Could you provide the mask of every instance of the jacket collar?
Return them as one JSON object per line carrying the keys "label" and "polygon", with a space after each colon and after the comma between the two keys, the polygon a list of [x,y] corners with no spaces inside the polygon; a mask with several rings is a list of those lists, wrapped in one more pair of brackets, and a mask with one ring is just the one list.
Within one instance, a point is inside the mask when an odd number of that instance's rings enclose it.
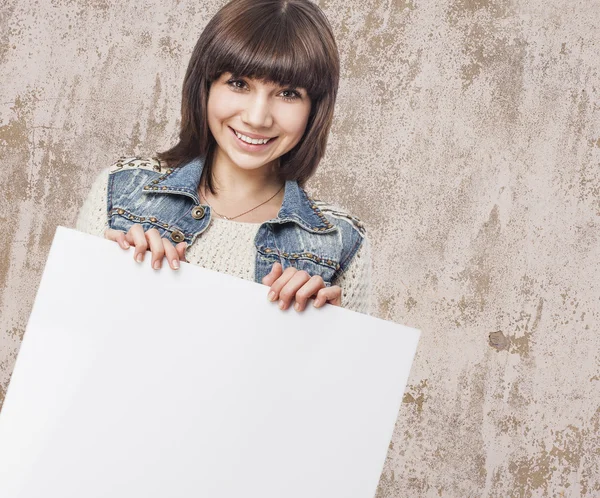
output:
{"label": "jacket collar", "polygon": [[[285,184],[284,198],[276,219],[269,220],[265,223],[279,224],[289,222],[294,222],[306,230],[317,233],[327,233],[336,231],[337,227],[328,219],[308,196],[305,190],[301,188],[295,180],[287,180]],[[169,169],[158,178],[144,186],[144,190],[148,190],[155,194],[174,194],[185,195],[192,198],[196,204],[201,204],[198,195],[198,188],[203,168],[203,159],[198,157],[176,168]]]}

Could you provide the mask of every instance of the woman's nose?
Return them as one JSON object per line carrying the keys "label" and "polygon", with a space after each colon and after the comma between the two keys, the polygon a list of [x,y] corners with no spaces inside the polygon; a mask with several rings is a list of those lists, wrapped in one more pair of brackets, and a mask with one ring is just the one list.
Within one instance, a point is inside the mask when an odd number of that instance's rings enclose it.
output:
{"label": "woman's nose", "polygon": [[254,96],[256,97],[249,98],[241,116],[243,121],[254,129],[267,128],[271,127],[273,122],[269,103],[267,99],[261,96]]}

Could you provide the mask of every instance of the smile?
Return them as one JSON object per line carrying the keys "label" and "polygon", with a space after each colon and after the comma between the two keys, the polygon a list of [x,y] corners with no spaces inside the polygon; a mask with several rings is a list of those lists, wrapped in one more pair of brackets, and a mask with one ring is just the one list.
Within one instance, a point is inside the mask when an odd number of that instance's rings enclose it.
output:
{"label": "smile", "polygon": [[235,135],[239,140],[245,144],[257,146],[265,145],[273,141],[276,137],[253,138],[245,135],[232,128],[230,128]]}

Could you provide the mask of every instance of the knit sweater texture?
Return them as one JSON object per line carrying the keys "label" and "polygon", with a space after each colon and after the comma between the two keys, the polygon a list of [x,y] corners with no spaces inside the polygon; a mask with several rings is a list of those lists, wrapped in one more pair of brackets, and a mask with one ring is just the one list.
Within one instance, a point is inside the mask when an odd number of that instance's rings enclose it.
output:
{"label": "knit sweater texture", "polygon": [[[186,260],[190,263],[212,270],[224,273],[254,282],[256,249],[254,245],[254,240],[261,223],[238,222],[234,220],[226,220],[213,215],[208,227],[186,250]],[[342,288],[342,307],[362,313],[371,314],[371,263],[370,244],[366,235],[363,242],[344,273],[331,283]],[[111,168],[105,168],[95,179],[90,191],[81,208],[76,223],[76,230],[102,237],[108,227],[107,198],[108,177]]]}

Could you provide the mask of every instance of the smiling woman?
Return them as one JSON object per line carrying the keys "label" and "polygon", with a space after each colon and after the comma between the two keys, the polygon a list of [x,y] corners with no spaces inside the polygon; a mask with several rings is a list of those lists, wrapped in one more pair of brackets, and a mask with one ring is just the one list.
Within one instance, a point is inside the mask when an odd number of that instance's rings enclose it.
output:
{"label": "smiling woman", "polygon": [[181,259],[269,286],[268,298],[285,310],[294,302],[296,311],[303,311],[311,298],[317,308],[329,303],[370,314],[371,282],[370,246],[362,222],[337,206],[311,198],[304,188],[325,153],[339,82],[339,57],[331,28],[321,10],[309,0],[233,0],[222,8],[206,26],[194,48],[183,83],[181,128],[177,145],[151,158],[121,158],[99,175],[80,212],[76,228],[117,241],[124,250],[132,248],[135,261],[143,261],[145,252],[150,249],[154,269],[160,269],[165,256],[172,269],[178,269]]}
{"label": "smiling woman", "polygon": [[271,164],[272,175],[276,176],[276,169],[280,167],[277,160],[299,143],[305,131],[311,108],[311,101],[305,89],[283,87],[279,84],[248,78],[234,78],[230,72],[226,72],[211,84],[207,107],[208,125],[217,145],[214,163],[229,162],[231,167],[237,167],[249,170],[261,168],[266,164]]}
{"label": "smiling woman", "polygon": [[[205,164],[208,189],[213,190],[213,179],[211,173],[216,144],[209,130],[210,116],[207,104],[218,99],[208,99],[216,82],[218,88],[224,83],[233,86],[243,95],[248,93],[250,80],[271,83],[272,90],[300,90],[302,107],[309,106],[309,111],[303,132],[303,140],[280,157],[279,171],[280,178],[297,180],[301,187],[314,173],[325,151],[332,120],[339,81],[339,58],[336,43],[329,24],[319,7],[307,0],[234,0],[223,7],[211,20],[202,33],[194,48],[183,83],[181,139],[175,147],[159,155],[160,159],[176,165],[200,156],[207,158]],[[262,95],[254,93],[259,99],[249,99],[248,103],[256,105],[248,111],[264,112]],[[230,93],[225,99],[233,98]]]}

